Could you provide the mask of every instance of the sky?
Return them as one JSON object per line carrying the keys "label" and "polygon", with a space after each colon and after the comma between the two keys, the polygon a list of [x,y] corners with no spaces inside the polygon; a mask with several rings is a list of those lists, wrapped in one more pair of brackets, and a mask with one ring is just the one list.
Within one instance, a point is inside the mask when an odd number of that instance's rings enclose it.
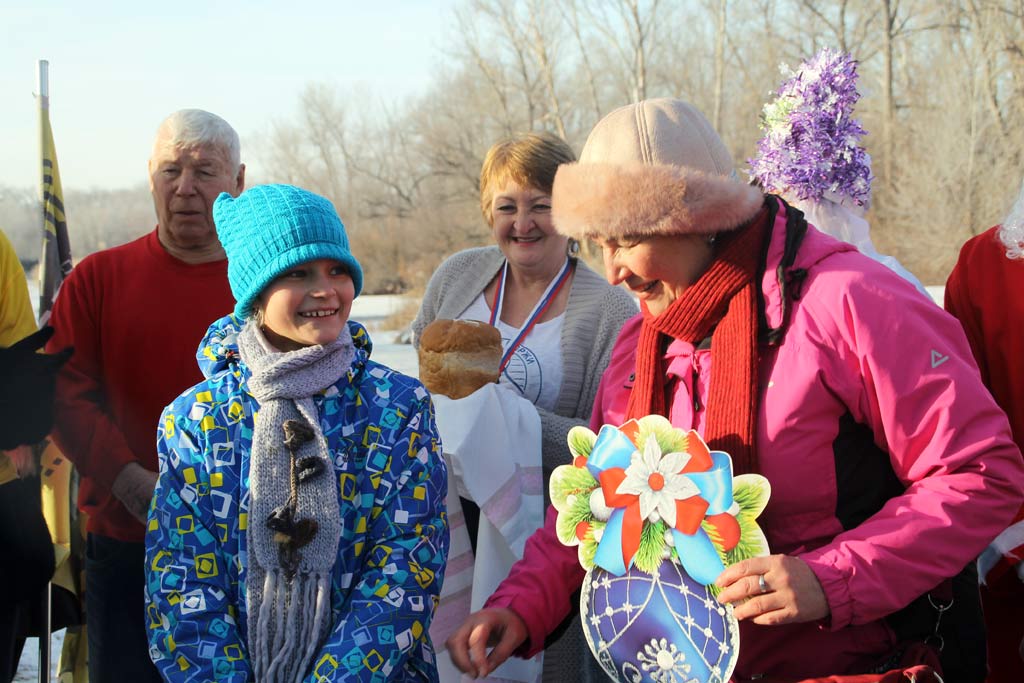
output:
{"label": "sky", "polygon": [[27,188],[38,187],[39,150],[36,93],[37,59],[49,60],[50,116],[64,189],[125,188],[147,183],[146,166],[156,128],[166,115],[179,108],[203,108],[224,117],[240,133],[248,180],[258,181],[264,173],[252,153],[273,122],[295,119],[301,90],[309,83],[325,83],[390,102],[425,92],[433,70],[443,63],[446,38],[454,25],[453,10],[458,0],[205,0],[182,0],[164,3],[115,0],[0,0],[0,185]]}

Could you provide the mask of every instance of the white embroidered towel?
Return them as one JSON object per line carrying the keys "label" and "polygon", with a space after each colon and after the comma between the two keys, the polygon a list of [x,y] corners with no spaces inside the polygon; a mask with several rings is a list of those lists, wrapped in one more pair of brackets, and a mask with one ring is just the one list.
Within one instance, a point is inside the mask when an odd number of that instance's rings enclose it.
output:
{"label": "white embroidered towel", "polygon": [[[438,395],[433,396],[436,420],[448,464],[449,484],[448,508],[451,544],[441,597],[430,631],[437,656],[440,681],[469,681],[458,673],[444,648],[446,639],[471,612],[479,609],[507,575],[513,563],[522,557],[526,539],[543,524],[543,475],[541,465],[541,423],[533,404],[508,388],[497,384],[490,384],[462,399],[454,400]],[[484,680],[534,683],[540,680],[542,669],[542,654],[530,660],[511,658]],[[481,511],[475,560],[472,552],[458,496],[475,501]]]}

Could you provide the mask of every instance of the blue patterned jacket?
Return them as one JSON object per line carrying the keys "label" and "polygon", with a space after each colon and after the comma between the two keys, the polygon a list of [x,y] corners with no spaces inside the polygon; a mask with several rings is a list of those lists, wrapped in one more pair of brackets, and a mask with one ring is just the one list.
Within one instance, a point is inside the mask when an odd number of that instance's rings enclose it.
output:
{"label": "blue patterned jacket", "polygon": [[[342,535],[332,580],[332,627],[305,682],[348,681],[438,681],[428,628],[441,586],[449,542],[445,504],[447,478],[429,395],[419,382],[370,360],[371,341],[361,324],[349,322],[357,356],[349,373],[314,399],[339,483]],[[151,655],[165,680],[192,683],[215,681],[245,682],[253,679],[247,653],[246,556],[249,492],[249,461],[256,401],[247,389],[248,369],[238,357],[235,336],[241,327],[232,315],[213,323],[196,356],[207,380],[184,392],[164,411],[158,429],[159,477],[146,531],[146,610]]]}

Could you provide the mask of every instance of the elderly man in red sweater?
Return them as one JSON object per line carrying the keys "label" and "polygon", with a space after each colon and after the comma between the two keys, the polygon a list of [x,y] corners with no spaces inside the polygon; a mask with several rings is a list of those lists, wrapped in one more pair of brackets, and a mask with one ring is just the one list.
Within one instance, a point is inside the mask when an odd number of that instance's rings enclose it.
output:
{"label": "elderly man in red sweater", "polygon": [[[1015,442],[1024,450],[1024,295],[1024,191],[1023,187],[1019,198],[1004,222],[972,238],[963,245],[958,261],[948,280],[945,292],[945,308],[961,321],[980,369],[983,380],[997,402],[1007,413]],[[1024,527],[1023,507],[1012,524],[1000,534],[979,559],[979,575],[983,583],[981,591],[987,631],[989,673],[986,683],[1019,683],[1024,680]]]}
{"label": "elderly man in red sweater", "polygon": [[86,615],[88,624],[89,674],[91,683],[160,681],[157,670],[149,660],[144,621],[144,524],[157,477],[156,426],[163,407],[200,379],[194,353],[209,323],[233,309],[234,302],[227,280],[227,260],[215,232],[211,206],[222,191],[238,196],[245,187],[238,134],[222,118],[201,110],[181,110],[170,115],[159,127],[149,162],[150,185],[158,221],[155,229],[135,241],[90,255],[77,266],[60,290],[49,321],[56,331],[49,348],[75,347],[75,355],[58,376],[55,440],[81,474],[79,505],[88,518]]}

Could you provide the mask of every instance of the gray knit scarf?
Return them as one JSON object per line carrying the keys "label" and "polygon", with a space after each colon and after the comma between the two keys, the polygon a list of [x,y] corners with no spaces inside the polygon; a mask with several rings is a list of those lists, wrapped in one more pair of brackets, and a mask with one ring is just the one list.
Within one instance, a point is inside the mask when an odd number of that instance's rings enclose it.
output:
{"label": "gray knit scarf", "polygon": [[257,325],[249,321],[238,335],[240,357],[252,372],[247,388],[261,405],[255,418],[250,459],[250,494],[247,539],[248,572],[246,595],[249,654],[256,680],[265,683],[300,682],[308,672],[330,625],[332,568],[336,560],[341,533],[338,487],[312,396],[337,382],[350,368],[356,352],[347,325],[335,343],[279,353],[267,341]]}

